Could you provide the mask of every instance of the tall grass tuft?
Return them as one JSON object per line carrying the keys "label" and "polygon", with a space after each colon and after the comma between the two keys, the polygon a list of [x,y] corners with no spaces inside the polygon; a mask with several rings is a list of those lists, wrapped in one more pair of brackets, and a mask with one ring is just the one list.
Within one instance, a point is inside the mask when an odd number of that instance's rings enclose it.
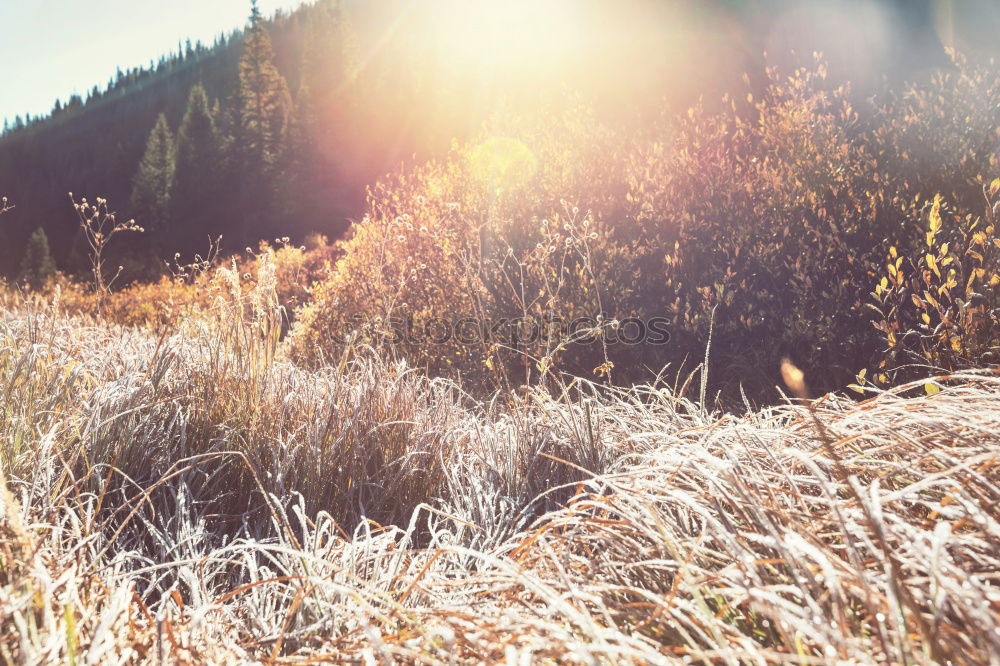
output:
{"label": "tall grass tuft", "polygon": [[198,663],[334,661],[452,663],[536,660],[572,663],[992,663],[1000,660],[1000,409],[1000,376],[976,371],[918,383],[872,393],[860,404],[835,396],[743,414],[715,414],[661,386],[617,390],[581,382],[557,394],[536,388],[509,400],[478,401],[447,380],[434,379],[358,345],[326,369],[305,370],[287,362],[279,337],[282,318],[266,256],[251,281],[232,269],[216,274],[211,311],[162,336],[60,311],[57,304],[22,303],[0,314],[0,616],[0,655],[9,663]]}

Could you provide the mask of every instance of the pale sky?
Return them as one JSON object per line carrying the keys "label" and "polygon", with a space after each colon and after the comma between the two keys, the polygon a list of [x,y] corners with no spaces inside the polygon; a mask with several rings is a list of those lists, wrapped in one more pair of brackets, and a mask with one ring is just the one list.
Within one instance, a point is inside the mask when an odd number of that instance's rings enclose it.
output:
{"label": "pale sky", "polygon": [[[161,55],[177,49],[178,40],[201,40],[209,46],[216,35],[244,26],[251,10],[248,0],[0,0],[0,127],[5,118],[12,121],[17,114],[48,114],[57,98],[64,102],[74,92],[84,96],[96,84],[103,90],[119,66],[124,70],[158,60]],[[262,13],[269,17],[277,8],[291,9],[301,4],[303,0],[258,0]]]}

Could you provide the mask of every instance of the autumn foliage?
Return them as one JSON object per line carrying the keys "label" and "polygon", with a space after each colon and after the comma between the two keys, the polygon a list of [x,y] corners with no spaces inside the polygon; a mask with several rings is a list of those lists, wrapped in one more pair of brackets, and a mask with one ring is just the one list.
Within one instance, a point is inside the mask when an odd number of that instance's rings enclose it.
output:
{"label": "autumn foliage", "polygon": [[[725,99],[721,108],[696,107],[629,130],[604,126],[588,109],[572,106],[539,112],[539,119],[498,119],[475,141],[455,147],[446,158],[397,173],[370,190],[367,216],[355,226],[331,275],[315,287],[290,340],[294,357],[317,363],[337,356],[357,329],[366,342],[393,341],[393,347],[416,364],[493,385],[532,383],[563,371],[604,376],[621,383],[647,379],[664,367],[692,369],[704,357],[711,329],[710,389],[763,394],[775,384],[779,359],[789,355],[814,378],[814,389],[843,388],[861,369],[888,382],[891,369],[918,363],[948,370],[991,362],[996,349],[997,273],[993,177],[1000,173],[1000,75],[992,63],[971,63],[955,55],[951,69],[871,99],[857,100],[847,85],[830,82],[821,63],[786,74],[770,69],[764,95]],[[563,331],[522,342],[512,337],[471,345],[461,340],[398,339],[387,322],[404,319],[416,330],[432,320],[492,322],[555,315],[561,322],[589,316],[595,325],[584,343]],[[614,345],[614,326],[630,318],[668,317],[670,344]],[[900,355],[899,339],[923,320],[922,342]],[[885,257],[894,263],[886,277]]]}

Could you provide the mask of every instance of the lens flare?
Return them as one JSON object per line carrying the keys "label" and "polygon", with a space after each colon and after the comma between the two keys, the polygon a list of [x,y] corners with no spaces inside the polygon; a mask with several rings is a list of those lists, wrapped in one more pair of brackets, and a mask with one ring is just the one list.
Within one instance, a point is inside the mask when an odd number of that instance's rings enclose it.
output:
{"label": "lens flare", "polygon": [[505,137],[492,137],[477,146],[470,154],[472,173],[489,187],[497,194],[521,188],[532,178],[537,170],[537,159],[529,148],[517,139]]}

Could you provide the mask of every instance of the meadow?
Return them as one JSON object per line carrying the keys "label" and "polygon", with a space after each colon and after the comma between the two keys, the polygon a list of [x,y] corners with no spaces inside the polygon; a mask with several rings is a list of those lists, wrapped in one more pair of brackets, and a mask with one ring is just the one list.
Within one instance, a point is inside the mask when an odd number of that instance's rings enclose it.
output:
{"label": "meadow", "polygon": [[936,380],[930,396],[923,381],[878,393],[861,402],[831,395],[806,405],[791,402],[739,416],[709,410],[663,386],[610,390],[583,382],[558,395],[532,390],[515,403],[475,400],[450,380],[432,378],[362,348],[336,366],[307,371],[275,354],[273,291],[248,290],[240,317],[231,307],[167,337],[60,310],[58,303],[7,309],[0,324],[0,389],[4,394],[0,543],[0,651],[6,663],[311,663],[341,661],[427,663],[924,663],[987,664],[1000,658],[1000,594],[997,590],[1000,376],[969,371]]}

